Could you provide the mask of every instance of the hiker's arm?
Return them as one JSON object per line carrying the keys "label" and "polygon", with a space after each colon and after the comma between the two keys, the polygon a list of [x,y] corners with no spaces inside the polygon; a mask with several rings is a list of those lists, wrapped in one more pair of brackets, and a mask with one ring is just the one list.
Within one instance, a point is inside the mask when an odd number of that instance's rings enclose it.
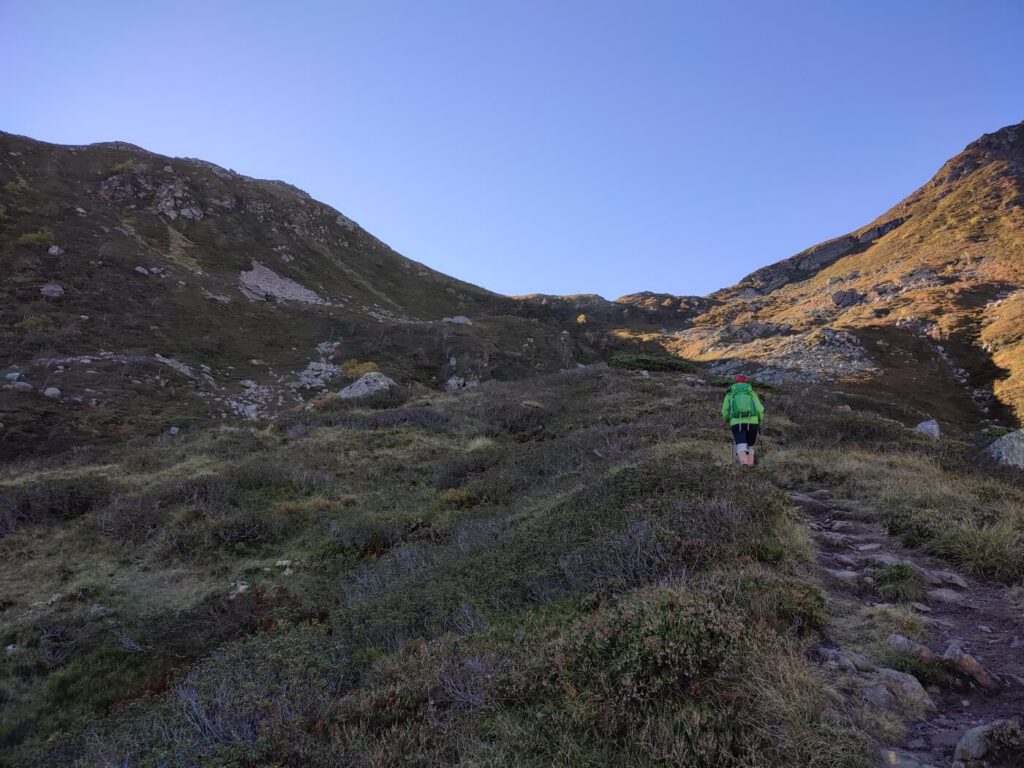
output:
{"label": "hiker's arm", "polygon": [[764,407],[756,393],[754,393],[754,400],[758,416],[762,418],[765,410]]}

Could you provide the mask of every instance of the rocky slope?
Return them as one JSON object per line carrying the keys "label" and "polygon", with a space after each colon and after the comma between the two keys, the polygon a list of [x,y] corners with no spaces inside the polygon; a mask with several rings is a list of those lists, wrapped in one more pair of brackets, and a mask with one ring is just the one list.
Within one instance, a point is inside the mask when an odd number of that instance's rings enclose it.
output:
{"label": "rocky slope", "polygon": [[59,147],[0,132],[0,261],[5,279],[0,289],[0,374],[0,456],[10,457],[219,418],[260,416],[305,402],[341,385],[341,361],[373,361],[405,383],[456,387],[485,378],[510,378],[598,359],[603,341],[593,329],[552,308],[509,299],[449,277],[398,254],[342,214],[283,182],[255,180],[199,160],[163,157],[125,143]]}
{"label": "rocky slope", "polygon": [[866,226],[752,273],[738,284],[711,295],[714,306],[694,319],[692,327],[669,337],[665,344],[679,355],[712,362],[722,373],[757,363],[764,378],[815,381],[847,377],[860,380],[862,395],[886,394],[914,400],[921,412],[953,419],[957,413],[1010,417],[1024,413],[1024,337],[1016,320],[1024,306],[1024,123],[983,136],[945,164],[928,183]]}

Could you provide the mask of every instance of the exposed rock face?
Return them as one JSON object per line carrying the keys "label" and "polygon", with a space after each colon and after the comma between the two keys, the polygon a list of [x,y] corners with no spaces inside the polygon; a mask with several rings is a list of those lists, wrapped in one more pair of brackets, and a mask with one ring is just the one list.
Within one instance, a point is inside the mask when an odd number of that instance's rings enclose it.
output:
{"label": "exposed rock face", "polygon": [[915,428],[915,431],[926,436],[936,439],[940,438],[940,426],[937,420],[933,419],[919,423]]}
{"label": "exposed rock face", "polygon": [[986,453],[999,463],[1024,468],[1024,430],[1017,430],[997,439],[986,448]]}
{"label": "exposed rock face", "polygon": [[865,295],[853,289],[834,292],[831,297],[832,304],[838,308],[846,308],[858,305],[864,301]]}
{"label": "exposed rock face", "polygon": [[457,315],[453,317],[447,317],[443,318],[443,322],[454,324],[465,325],[473,325],[473,321],[469,318],[463,315]]}
{"label": "exposed rock face", "polygon": [[386,393],[398,385],[392,379],[379,372],[369,372],[340,391],[338,397],[344,399],[359,399],[378,394]]}
{"label": "exposed rock face", "polygon": [[277,274],[273,270],[254,260],[252,269],[248,271],[242,271],[239,278],[242,291],[245,295],[254,300],[265,300],[269,297],[289,301],[295,301],[313,305],[325,305],[329,303],[315,292],[306,288],[295,281]]}

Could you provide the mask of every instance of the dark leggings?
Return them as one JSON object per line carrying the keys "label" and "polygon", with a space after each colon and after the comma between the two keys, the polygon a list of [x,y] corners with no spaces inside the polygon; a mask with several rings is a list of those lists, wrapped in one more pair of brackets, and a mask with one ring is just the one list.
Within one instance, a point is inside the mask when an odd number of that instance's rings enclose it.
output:
{"label": "dark leggings", "polygon": [[743,423],[730,426],[735,444],[746,443],[749,447],[754,445],[758,436],[759,428],[759,424],[746,424]]}

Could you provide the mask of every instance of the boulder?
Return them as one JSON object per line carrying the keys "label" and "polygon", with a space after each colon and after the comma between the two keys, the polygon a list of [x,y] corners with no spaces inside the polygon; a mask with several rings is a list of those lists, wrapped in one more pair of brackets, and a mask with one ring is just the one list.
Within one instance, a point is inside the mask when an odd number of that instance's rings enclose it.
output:
{"label": "boulder", "polygon": [[30,392],[34,391],[34,387],[31,383],[24,381],[15,381],[12,385],[13,390],[23,392]]}
{"label": "boulder", "polygon": [[936,707],[928,693],[913,675],[886,668],[880,668],[875,672],[878,682],[904,706],[918,707],[930,710]]}
{"label": "boulder", "polygon": [[473,321],[469,318],[465,316],[461,315],[457,315],[453,317],[447,317],[443,318],[443,322],[455,324],[466,325],[473,325]]}
{"label": "boulder", "polygon": [[986,453],[998,463],[1024,468],[1024,430],[1016,430],[997,439],[986,448]]}
{"label": "boulder", "polygon": [[45,397],[53,399],[59,399],[61,396],[61,389],[54,387],[48,387],[44,389],[43,393]]}
{"label": "boulder", "polygon": [[863,302],[865,298],[865,295],[853,289],[848,289],[835,292],[831,295],[831,300],[834,306],[838,308],[845,308],[855,306]]}
{"label": "boulder", "polygon": [[919,423],[914,428],[916,432],[934,439],[938,439],[940,436],[940,426],[936,419],[933,419]]}
{"label": "boulder", "polygon": [[148,276],[150,273],[148,269],[142,266],[136,266],[134,269],[135,272],[141,275]]}
{"label": "boulder", "polygon": [[61,247],[57,245],[51,245],[48,250],[48,254],[52,256],[60,256],[64,254],[65,250]]}
{"label": "boulder", "polygon": [[43,286],[40,290],[40,294],[45,298],[61,298],[65,293],[64,289],[59,285],[55,283],[50,283]]}
{"label": "boulder", "polygon": [[989,752],[993,745],[990,736],[998,730],[1019,728],[1018,724],[1011,720],[998,720],[985,725],[978,726],[969,730],[961,737],[956,746],[954,753],[953,768],[963,768],[983,759]]}
{"label": "boulder", "polygon": [[338,397],[344,399],[360,399],[370,396],[387,392],[397,386],[396,382],[380,372],[371,372],[364,375],[357,380],[340,391]]}

